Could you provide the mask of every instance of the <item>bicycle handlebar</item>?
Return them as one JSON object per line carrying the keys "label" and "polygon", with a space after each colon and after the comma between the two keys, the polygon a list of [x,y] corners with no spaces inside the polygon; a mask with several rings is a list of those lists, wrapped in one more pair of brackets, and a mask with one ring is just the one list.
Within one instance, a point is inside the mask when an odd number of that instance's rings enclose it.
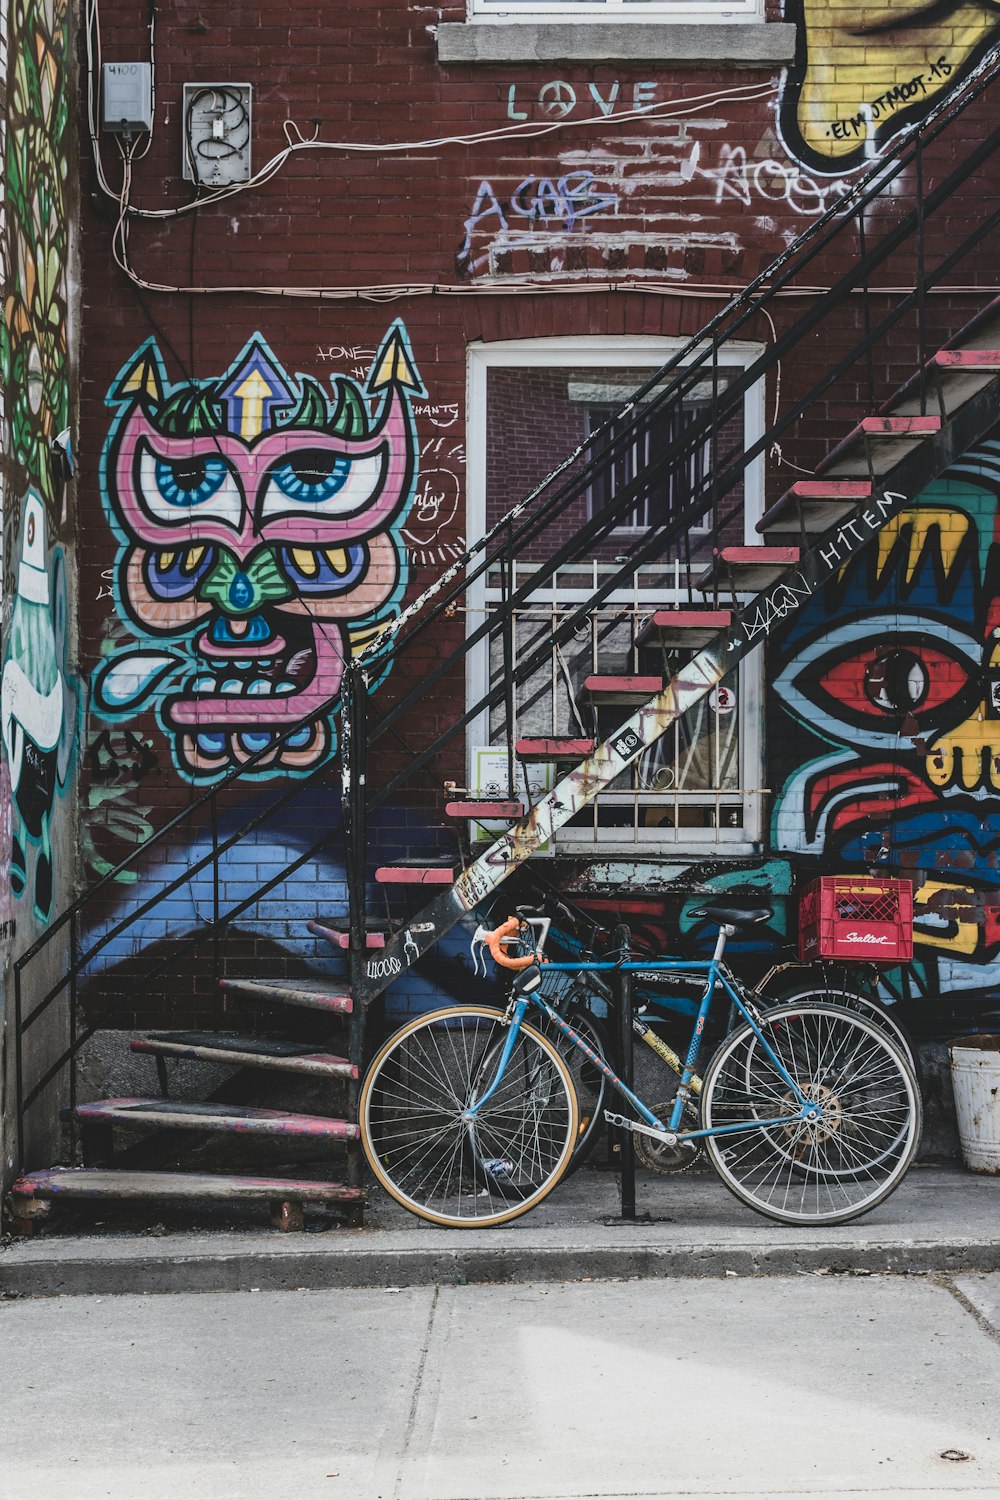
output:
{"label": "bicycle handlebar", "polygon": [[[514,971],[521,971],[531,966],[545,961],[541,952],[547,934],[548,920],[544,918],[525,920],[518,916],[511,916],[493,930],[479,929],[477,939],[486,945],[497,966]],[[545,927],[532,954],[515,957],[505,952],[506,945],[520,940],[523,925],[530,927],[537,924]]]}

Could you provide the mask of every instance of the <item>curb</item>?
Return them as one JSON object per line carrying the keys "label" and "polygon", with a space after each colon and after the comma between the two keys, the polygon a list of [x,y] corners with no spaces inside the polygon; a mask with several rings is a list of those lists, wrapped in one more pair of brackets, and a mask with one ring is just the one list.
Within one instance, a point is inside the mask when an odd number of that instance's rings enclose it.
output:
{"label": "curb", "polygon": [[434,1285],[660,1278],[783,1276],[799,1274],[957,1274],[1000,1270],[1000,1241],[953,1240],[942,1242],[917,1242],[749,1246],[708,1249],[703,1245],[602,1245],[490,1247],[445,1249],[317,1249],[312,1246],[277,1252],[256,1246],[243,1252],[206,1249],[202,1254],[136,1246],[123,1255],[121,1242],[104,1250],[38,1255],[13,1248],[0,1256],[0,1297],[22,1297],[365,1288],[380,1289]]}

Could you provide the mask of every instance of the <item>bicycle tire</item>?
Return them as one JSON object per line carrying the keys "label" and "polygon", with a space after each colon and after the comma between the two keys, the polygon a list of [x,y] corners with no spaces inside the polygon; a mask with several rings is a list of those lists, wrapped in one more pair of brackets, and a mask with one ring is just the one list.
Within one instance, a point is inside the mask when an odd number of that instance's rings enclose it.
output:
{"label": "bicycle tire", "polygon": [[817,979],[800,981],[782,988],[773,997],[765,993],[760,1003],[768,1009],[773,1009],[776,1005],[803,1004],[827,1004],[855,1011],[887,1032],[905,1054],[919,1085],[922,1081],[919,1056],[912,1037],[901,1021],[876,1000],[860,991],[827,980]]}
{"label": "bicycle tire", "polygon": [[[789,1005],[764,1012],[760,1032],[805,1096],[822,1108],[816,1122],[795,1121],[800,1106],[749,1024],[735,1030],[722,1042],[706,1070],[702,1099],[702,1125],[709,1130],[732,1124],[739,1127],[733,1134],[706,1136],[705,1149],[724,1184],[740,1201],[767,1217],[783,1223],[826,1225],[848,1222],[872,1210],[896,1189],[911,1165],[919,1142],[921,1119],[920,1091],[905,1055],[884,1030],[854,1012],[833,1006]],[[789,1118],[788,1126],[762,1123],[785,1115]]]}
{"label": "bicycle tire", "polygon": [[569,1071],[553,1044],[532,1026],[522,1022],[508,1067],[494,1094],[472,1121],[466,1110],[492,1083],[506,1030],[505,1013],[492,1007],[472,1005],[442,1009],[407,1023],[384,1043],[370,1065],[361,1090],[359,1116],[364,1153],[376,1179],[396,1201],[426,1221],[449,1227],[488,1227],[509,1221],[529,1211],[552,1191],[566,1170],[578,1132],[578,1106]]}

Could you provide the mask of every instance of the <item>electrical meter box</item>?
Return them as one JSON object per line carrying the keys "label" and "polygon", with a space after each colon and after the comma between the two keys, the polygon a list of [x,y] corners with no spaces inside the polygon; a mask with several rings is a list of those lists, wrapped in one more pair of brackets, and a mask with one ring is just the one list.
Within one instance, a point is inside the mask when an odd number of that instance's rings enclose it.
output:
{"label": "electrical meter box", "polygon": [[103,131],[134,134],[151,132],[152,126],[152,71],[150,63],[132,62],[104,63],[102,70],[102,102],[101,123]]}
{"label": "electrical meter box", "polygon": [[183,87],[183,176],[203,187],[222,188],[251,180],[252,89],[250,83],[186,83]]}

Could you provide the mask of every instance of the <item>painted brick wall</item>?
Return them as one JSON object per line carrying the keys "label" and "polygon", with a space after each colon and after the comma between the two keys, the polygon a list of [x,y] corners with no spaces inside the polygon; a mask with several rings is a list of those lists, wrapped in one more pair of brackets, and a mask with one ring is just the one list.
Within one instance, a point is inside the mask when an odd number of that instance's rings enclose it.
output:
{"label": "painted brick wall", "polygon": [[[442,68],[436,61],[434,27],[460,11],[395,4],[358,3],[337,17],[309,5],[187,7],[156,37],[156,133],[131,173],[131,205],[152,213],[181,207],[192,195],[181,179],[182,84],[232,80],[252,83],[254,168],[303,139],[384,145],[521,129],[515,138],[396,151],[296,150],[265,183],[187,215],[129,219],[130,281],[111,260],[116,205],[101,192],[91,163],[82,235],[86,357],[81,388],[79,581],[81,656],[92,690],[82,755],[85,773],[80,880],[93,881],[185,809],[226,770],[266,741],[267,714],[235,716],[198,745],[170,705],[209,671],[198,633],[235,618],[231,587],[259,540],[250,532],[225,568],[200,517],[227,502],[216,466],[222,440],[245,446],[286,424],[278,449],[286,491],[318,483],[307,434],[322,428],[361,446],[393,424],[391,477],[399,499],[388,520],[369,509],[353,529],[325,521],[288,535],[238,588],[273,589],[272,633],[283,622],[278,676],[251,695],[236,643],[225,632],[209,694],[274,706],[279,679],[291,696],[335,681],[339,665],[318,660],[317,609],[340,648],[431,582],[466,542],[467,347],[478,342],[576,336],[688,337],[846,189],[859,162],[857,113],[919,73],[920,89],[877,106],[878,129],[890,130],[927,107],[969,67],[986,33],[964,49],[942,30],[949,73],[872,41],[861,63],[845,38],[807,12],[795,19],[810,47],[811,66],[790,77],[763,69],[517,65]],[[330,847],[245,914],[232,962],[275,966],[326,957],[302,929],[302,916],[344,904],[335,776],[294,797],[227,859],[219,894],[225,908],[326,826]],[[95,964],[95,977],[173,944],[211,914],[216,893],[203,877],[149,913]],[[856,418],[869,371],[853,366],[783,440],[783,458],[808,470]],[[191,1020],[205,1012],[204,964],[196,956],[184,972],[136,1000],[134,982],[122,982],[119,1017]],[[293,789],[302,771],[328,754],[337,727],[330,721],[223,810],[223,825]],[[413,853],[452,845],[428,816],[444,795],[429,783],[372,833],[376,846]],[[535,400],[525,416],[523,446],[506,471],[512,490],[544,473],[573,440]],[[142,17],[116,0],[101,9],[104,59],[147,57]],[[139,865],[89,914],[92,932],[139,907],[156,888],[153,869]],[[144,424],[205,440],[195,469],[142,458]],[[877,400],[914,369],[916,323],[879,354],[871,379]],[[194,519],[170,547],[135,496],[167,487]],[[408,746],[459,715],[460,687],[445,681],[404,734]],[[983,104],[971,109],[927,168],[929,181],[981,137],[991,116]],[[975,302],[958,294],[931,299],[926,314],[928,346],[955,331]],[[211,832],[203,816],[179,828],[175,848],[155,878],[208,851]],[[928,253],[936,253],[977,214],[982,183],[933,226]],[[815,358],[808,344],[790,354],[766,403],[790,403]],[[266,296],[264,288],[402,288],[414,283],[420,296]],[[825,354],[858,338],[866,314],[859,298],[823,336]],[[828,285],[859,250],[855,234],[815,261],[815,285]],[[803,305],[796,300],[745,331],[761,344],[784,328]],[[914,201],[910,179],[877,211],[890,220]],[[797,472],[771,458],[766,487],[774,498]],[[122,181],[116,143],[104,139],[101,158],[112,186]],[[961,269],[962,284],[994,275],[986,251]],[[913,254],[886,268],[884,285],[912,282]],[[406,762],[406,745],[390,744],[378,768],[384,776]],[[440,780],[465,776],[452,754],[433,764]],[[828,54],[837,66],[824,96],[816,61]],[[423,664],[430,670],[448,638],[438,633]],[[408,684],[389,679],[382,702],[392,703]],[[195,399],[210,386],[208,414]]]}

